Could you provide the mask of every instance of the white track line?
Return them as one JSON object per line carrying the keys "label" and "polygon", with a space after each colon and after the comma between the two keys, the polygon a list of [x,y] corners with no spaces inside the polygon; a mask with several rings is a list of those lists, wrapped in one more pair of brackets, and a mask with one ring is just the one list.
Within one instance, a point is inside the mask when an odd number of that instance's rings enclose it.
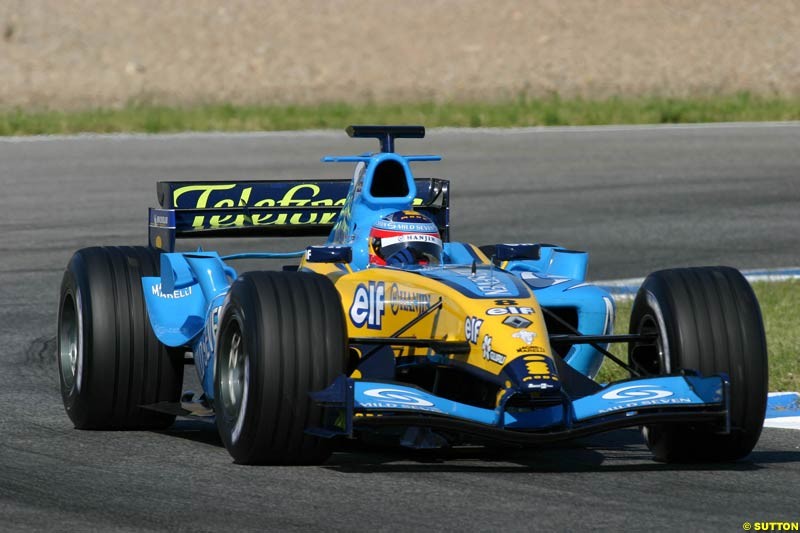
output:
{"label": "white track line", "polygon": [[[749,282],[773,282],[800,279],[800,267],[787,267],[785,268],[743,270],[742,273]],[[631,300],[635,295],[637,290],[644,280],[644,278],[627,278],[629,279],[606,280],[592,281],[593,284],[607,289],[617,301]]]}

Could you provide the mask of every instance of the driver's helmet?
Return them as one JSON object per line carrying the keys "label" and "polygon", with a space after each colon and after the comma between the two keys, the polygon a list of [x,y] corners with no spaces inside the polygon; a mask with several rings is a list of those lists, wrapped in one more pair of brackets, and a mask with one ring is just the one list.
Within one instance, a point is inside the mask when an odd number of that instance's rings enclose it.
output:
{"label": "driver's helmet", "polygon": [[415,211],[397,211],[378,220],[371,229],[369,237],[369,263],[375,265],[437,265],[441,263],[442,253],[442,241],[437,226],[427,217]]}

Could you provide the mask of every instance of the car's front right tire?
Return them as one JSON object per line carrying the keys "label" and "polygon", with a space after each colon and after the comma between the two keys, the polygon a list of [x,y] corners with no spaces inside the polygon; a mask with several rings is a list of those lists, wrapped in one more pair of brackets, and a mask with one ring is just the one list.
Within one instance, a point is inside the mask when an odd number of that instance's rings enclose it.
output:
{"label": "car's front right tire", "polygon": [[322,425],[322,409],[313,402],[308,393],[324,389],[338,376],[344,372],[347,353],[347,331],[340,297],[332,282],[324,276],[305,272],[249,272],[237,279],[231,287],[221,318],[216,358],[214,398],[217,426],[226,449],[238,464],[319,464],[331,454],[327,440],[306,434],[306,428]]}

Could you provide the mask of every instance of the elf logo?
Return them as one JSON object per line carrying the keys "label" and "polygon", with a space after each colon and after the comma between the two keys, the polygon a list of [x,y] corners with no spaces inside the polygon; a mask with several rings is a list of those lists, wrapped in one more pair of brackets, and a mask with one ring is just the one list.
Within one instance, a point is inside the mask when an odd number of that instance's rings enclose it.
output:
{"label": "elf logo", "polygon": [[509,305],[511,306],[497,307],[490,308],[486,310],[486,314],[492,316],[515,315],[527,315],[534,314],[533,308],[525,306],[521,306]]}
{"label": "elf logo", "polygon": [[468,341],[473,344],[477,344],[481,326],[485,320],[472,316],[466,318],[465,323],[465,336]]}
{"label": "elf logo", "polygon": [[360,284],[356,287],[352,304],[349,311],[349,315],[352,322],[356,327],[362,327],[366,324],[369,329],[381,329],[382,325],[382,318],[385,312],[385,287],[384,282],[380,282],[370,281],[368,285]]}

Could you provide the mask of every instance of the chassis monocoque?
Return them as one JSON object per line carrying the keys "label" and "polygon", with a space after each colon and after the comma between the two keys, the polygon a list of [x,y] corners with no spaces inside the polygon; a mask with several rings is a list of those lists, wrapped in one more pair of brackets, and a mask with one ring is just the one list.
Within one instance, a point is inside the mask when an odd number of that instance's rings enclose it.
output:
{"label": "chassis monocoque", "polygon": [[[59,305],[58,358],[61,389],[66,411],[77,429],[167,428],[179,416],[214,416],[224,445],[237,463],[299,464],[325,461],[335,440],[377,434],[409,447],[424,448],[469,443],[535,445],[623,427],[641,426],[657,461],[735,460],[748,454],[759,438],[768,395],[766,343],[758,302],[742,274],[728,267],[681,268],[650,273],[635,298],[628,334],[614,334],[614,302],[606,291],[585,281],[587,254],[548,244],[497,244],[481,247],[449,240],[449,181],[414,178],[409,163],[439,160],[437,156],[402,155],[394,151],[395,138],[424,137],[422,126],[350,126],[350,136],[380,138],[380,152],[322,159],[356,164],[353,180],[213,182],[159,182],[159,208],[150,209],[149,246],[83,248],[74,254],[64,274]],[[367,264],[368,231],[385,214],[410,208],[425,214],[437,224],[445,244],[442,265],[381,268]],[[328,236],[325,244],[294,253],[249,253],[223,257],[212,251],[175,252],[176,238],[242,235],[287,236]],[[300,264],[277,271],[238,272],[231,266],[237,259],[300,257]],[[631,379],[604,385],[593,380],[606,358],[626,367]],[[184,362],[195,365],[203,394],[182,395]],[[629,344],[629,361],[621,361],[606,350],[611,341]]]}

